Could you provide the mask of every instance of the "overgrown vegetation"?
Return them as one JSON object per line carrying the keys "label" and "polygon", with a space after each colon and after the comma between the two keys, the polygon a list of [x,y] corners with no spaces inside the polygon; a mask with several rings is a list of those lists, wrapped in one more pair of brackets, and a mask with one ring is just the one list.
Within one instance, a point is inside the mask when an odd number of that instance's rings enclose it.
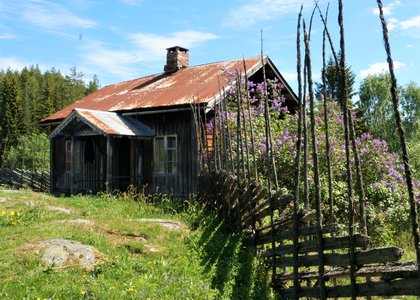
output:
{"label": "overgrown vegetation", "polygon": [[[255,255],[254,248],[244,243],[242,236],[233,234],[231,228],[222,222],[211,212],[204,213],[199,204],[162,195],[152,198],[137,194],[133,191],[116,195],[80,196],[55,198],[47,195],[26,190],[12,191],[1,188],[0,193],[0,247],[2,254],[0,258],[0,298],[5,299],[274,299],[265,269]],[[29,253],[24,246],[34,242],[54,238],[74,240],[96,247],[106,257],[90,271],[77,266],[67,267],[46,267],[41,262],[42,253]],[[183,223],[183,231],[169,230],[158,224],[137,221],[141,218],[169,219]],[[88,219],[94,224],[58,223],[59,220]],[[70,210],[70,214],[51,209],[52,205]]]}
{"label": "overgrown vegetation", "polygon": [[[242,169],[243,165],[252,167],[255,158],[259,180],[267,185],[268,180],[267,159],[267,142],[264,112],[264,98],[268,96],[272,140],[270,148],[274,154],[274,164],[277,177],[271,172],[271,182],[278,180],[278,186],[293,193],[297,134],[297,115],[288,111],[284,104],[285,99],[281,91],[282,87],[280,83],[274,80],[269,80],[265,83],[256,84],[252,82],[245,83],[236,72],[226,71],[227,80],[235,87],[228,91],[227,111],[220,111],[219,124],[209,126],[223,129],[223,122],[227,122],[224,128],[229,127],[232,153],[231,170]],[[410,225],[408,196],[404,176],[404,170],[399,154],[391,152],[387,142],[370,133],[367,127],[355,137],[359,153],[366,197],[368,232],[373,240],[373,246],[377,246],[396,243],[399,237],[406,232]],[[346,174],[343,117],[339,104],[331,98],[327,103],[330,148],[334,205],[334,218],[341,224],[348,224],[348,202],[346,190]],[[315,117],[318,153],[320,158],[319,165],[324,216],[329,216],[327,173],[325,122],[322,101],[318,101],[315,110]],[[250,139],[244,140],[244,131],[250,132],[251,120],[252,120],[254,143]],[[313,178],[313,161],[310,157],[308,161],[309,178]],[[413,134],[416,138],[420,134],[415,130],[416,125],[412,123]],[[238,109],[238,99],[244,102],[242,111]],[[314,196],[310,194],[310,207],[314,207]],[[313,191],[314,182],[309,180],[309,191]],[[359,122],[356,115],[352,114],[353,123]],[[352,157],[351,165],[355,175],[355,163]],[[303,198],[303,178],[306,174],[302,174],[302,186],[300,190]],[[412,107],[416,101],[412,96],[411,104],[406,106]],[[238,110],[243,123],[238,123]],[[416,194],[420,194],[418,181],[416,181],[417,187]],[[311,146],[308,146],[308,153],[312,153]],[[393,122],[392,117],[386,122]]]}

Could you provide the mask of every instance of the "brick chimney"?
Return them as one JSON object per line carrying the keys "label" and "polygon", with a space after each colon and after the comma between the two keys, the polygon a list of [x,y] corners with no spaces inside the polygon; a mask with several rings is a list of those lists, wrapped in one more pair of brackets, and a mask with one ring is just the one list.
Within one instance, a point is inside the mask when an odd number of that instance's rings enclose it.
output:
{"label": "brick chimney", "polygon": [[164,72],[167,73],[172,73],[177,71],[182,68],[185,68],[189,66],[189,50],[178,46],[174,46],[174,47],[167,48],[167,61],[165,66],[164,67]]}

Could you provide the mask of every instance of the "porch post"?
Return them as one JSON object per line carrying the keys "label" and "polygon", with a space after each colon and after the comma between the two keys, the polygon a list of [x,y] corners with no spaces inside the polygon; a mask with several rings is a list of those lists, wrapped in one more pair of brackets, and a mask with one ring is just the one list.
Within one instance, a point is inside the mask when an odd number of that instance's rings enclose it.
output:
{"label": "porch post", "polygon": [[136,152],[135,154],[137,140],[134,139],[130,139],[130,184],[137,188],[136,179],[137,179],[136,174],[137,169],[136,162]]}
{"label": "porch post", "polygon": [[71,140],[71,166],[70,187],[70,194],[74,194],[75,190],[75,185],[74,181],[75,179],[74,175],[75,167],[75,139],[72,135]]}
{"label": "porch post", "polygon": [[50,140],[50,193],[53,194],[54,194],[55,190],[55,182],[54,178],[55,174],[55,162],[56,160],[54,156],[55,150],[55,139],[53,138],[51,139]]}
{"label": "porch post", "polygon": [[107,149],[106,153],[107,157],[106,170],[107,192],[109,193],[112,193],[113,188],[112,179],[112,167],[113,157],[112,140],[111,136],[108,135],[107,138]]}

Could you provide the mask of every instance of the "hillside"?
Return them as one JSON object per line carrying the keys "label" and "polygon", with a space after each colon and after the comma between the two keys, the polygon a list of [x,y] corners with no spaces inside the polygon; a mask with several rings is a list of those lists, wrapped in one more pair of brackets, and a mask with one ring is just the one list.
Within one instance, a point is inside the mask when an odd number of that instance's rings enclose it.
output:
{"label": "hillside", "polygon": [[0,189],[0,299],[233,299],[272,298],[263,270],[253,257],[252,249],[243,245],[241,236],[231,236],[228,228],[210,214],[204,215],[198,206],[163,197],[153,200],[134,194],[65,197],[56,198],[27,190]]}

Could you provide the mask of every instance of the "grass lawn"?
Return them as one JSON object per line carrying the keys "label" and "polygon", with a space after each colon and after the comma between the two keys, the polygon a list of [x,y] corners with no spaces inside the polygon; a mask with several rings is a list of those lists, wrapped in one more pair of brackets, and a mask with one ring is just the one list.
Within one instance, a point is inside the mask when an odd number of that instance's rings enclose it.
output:
{"label": "grass lawn", "polygon": [[[134,195],[55,197],[26,190],[13,191],[2,187],[0,194],[0,299],[272,299],[273,295],[268,285],[269,280],[260,262],[255,259],[253,247],[244,245],[241,236],[232,235],[230,228],[210,213],[205,213],[196,205],[175,199],[161,198],[151,203],[144,197],[132,197]],[[45,266],[42,261],[43,251],[29,251],[27,246],[47,239],[66,239],[95,247],[102,255],[96,265],[88,270],[80,266]],[[140,218],[172,220],[183,229],[168,228],[159,223],[141,221]],[[90,220],[86,223],[61,222],[61,220]]]}

